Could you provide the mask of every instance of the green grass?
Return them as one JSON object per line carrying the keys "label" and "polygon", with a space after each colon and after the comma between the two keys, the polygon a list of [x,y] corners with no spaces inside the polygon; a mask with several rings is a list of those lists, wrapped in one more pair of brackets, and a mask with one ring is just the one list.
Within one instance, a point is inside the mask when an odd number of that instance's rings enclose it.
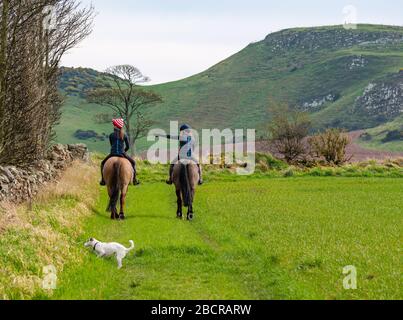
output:
{"label": "green grass", "polygon": [[7,203],[2,203],[0,209],[0,299],[27,299],[46,296],[46,292],[41,289],[43,275],[42,271],[45,266],[53,265],[60,274],[66,263],[80,264],[82,259],[78,246],[77,239],[83,231],[84,218],[92,214],[89,209],[97,199],[98,190],[94,188],[96,177],[97,170],[92,166],[77,163],[63,174],[60,183],[47,185],[31,205],[23,204],[18,206]]}
{"label": "green grass", "polygon": [[390,131],[397,130],[403,131],[403,116],[401,116],[392,121],[387,123],[371,129],[366,130],[366,133],[370,135],[370,140],[359,139],[359,143],[365,148],[381,150],[390,151],[403,152],[403,141],[399,140],[387,142],[382,141]]}
{"label": "green grass", "polygon": [[[180,221],[175,218],[176,206],[173,188],[159,182],[162,167],[151,173],[149,168],[139,177],[146,181],[140,187],[130,187],[126,212],[127,220],[123,222],[110,221],[108,214],[104,212],[107,202],[105,190],[100,188],[101,197],[94,207],[92,216],[86,220],[84,232],[77,240],[80,246],[88,236],[105,241],[118,241],[128,246],[128,239],[133,239],[137,249],[125,259],[123,269],[118,272],[114,259],[97,259],[91,251],[80,247],[83,262],[67,264],[59,278],[58,288],[51,298],[56,299],[402,299],[400,253],[402,228],[403,180],[391,178],[343,178],[327,177],[273,178],[221,180],[210,177],[210,181],[198,189],[195,204],[196,218],[194,222]],[[342,268],[347,265],[355,265],[358,273],[358,290],[344,290],[342,286]]]}
{"label": "green grass", "polygon": [[[209,165],[204,167],[205,185],[198,188],[195,202],[196,218],[192,223],[175,219],[176,206],[173,188],[164,184],[168,169],[166,165],[152,165],[145,161],[138,163],[141,186],[130,188],[126,212],[128,220],[114,223],[104,209],[108,201],[105,189],[98,186],[98,165],[101,155],[92,155],[93,165],[75,164],[64,173],[59,183],[47,186],[32,205],[13,206],[4,204],[0,216],[0,299],[251,299],[403,299],[400,287],[401,266],[399,250],[401,246],[403,173],[402,164],[399,160],[377,164],[373,161],[340,167],[325,167],[305,168],[290,167],[268,155],[258,154],[256,172],[253,176],[240,177],[234,174],[234,168],[220,168]],[[92,251],[83,247],[84,240],[92,236],[104,241],[118,241],[127,245],[130,238],[136,242],[136,250],[125,259],[123,270],[118,271],[114,259],[97,259]],[[41,288],[42,267],[53,264],[57,269],[58,287],[53,294]],[[342,267],[355,264],[358,271],[358,290],[347,291],[342,288]]]}

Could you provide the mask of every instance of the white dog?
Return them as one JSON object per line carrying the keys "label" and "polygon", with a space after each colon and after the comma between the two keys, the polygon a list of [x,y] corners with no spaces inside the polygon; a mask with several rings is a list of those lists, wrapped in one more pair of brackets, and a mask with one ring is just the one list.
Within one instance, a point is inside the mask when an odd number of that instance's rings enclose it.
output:
{"label": "white dog", "polygon": [[127,248],[120,244],[115,242],[108,243],[104,243],[99,241],[94,238],[90,238],[84,245],[86,247],[92,247],[96,253],[98,257],[108,257],[114,255],[116,255],[118,266],[119,270],[122,266],[122,261],[128,252],[134,249],[134,242],[131,240],[129,240],[131,247]]}

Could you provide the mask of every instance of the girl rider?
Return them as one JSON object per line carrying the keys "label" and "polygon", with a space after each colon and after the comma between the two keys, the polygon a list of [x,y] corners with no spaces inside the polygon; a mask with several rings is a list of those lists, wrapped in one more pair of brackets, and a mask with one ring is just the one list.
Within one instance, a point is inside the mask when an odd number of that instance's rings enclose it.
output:
{"label": "girl rider", "polygon": [[[164,137],[168,139],[179,140],[179,153],[178,160],[183,159],[187,159],[192,160],[197,163],[199,174],[199,179],[198,183],[199,185],[203,184],[201,167],[198,161],[194,159],[193,155],[194,147],[194,140],[192,136],[191,128],[188,124],[183,124],[180,128],[180,135],[178,136],[165,135],[159,137]],[[165,182],[170,185],[173,183],[173,171],[175,163],[171,163],[169,171],[169,179]]]}
{"label": "girl rider", "polygon": [[101,173],[102,179],[100,185],[104,186],[105,184],[103,174],[103,170],[104,166],[108,159],[112,157],[123,157],[130,161],[132,165],[134,173],[133,176],[133,184],[135,185],[140,184],[136,178],[136,164],[134,160],[126,153],[129,150],[130,146],[127,134],[123,131],[124,123],[124,119],[113,119],[112,123],[114,127],[114,132],[110,134],[109,139],[111,147],[111,151],[109,155],[102,161],[101,166]]}

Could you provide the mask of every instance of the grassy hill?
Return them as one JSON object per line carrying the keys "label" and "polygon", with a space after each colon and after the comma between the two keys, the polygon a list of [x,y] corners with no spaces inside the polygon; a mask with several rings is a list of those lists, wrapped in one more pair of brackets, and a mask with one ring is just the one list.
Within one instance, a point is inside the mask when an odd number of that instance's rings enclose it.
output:
{"label": "grassy hill", "polygon": [[[346,30],[341,26],[290,29],[270,34],[264,40],[251,44],[241,51],[203,72],[182,80],[148,87],[163,96],[164,103],[151,109],[149,114],[153,120],[157,120],[159,127],[168,128],[170,120],[188,122],[197,128],[254,128],[261,129],[270,118],[268,107],[277,101],[286,102],[311,114],[315,129],[322,129],[326,127],[343,127],[351,130],[371,128],[392,121],[402,113],[403,97],[403,72],[399,72],[403,65],[403,27],[371,25],[359,25],[357,30]],[[58,131],[60,140],[64,142],[72,137],[76,129],[94,130],[100,133],[109,129],[108,125],[99,125],[92,120],[95,114],[106,112],[101,107],[79,102],[81,95],[76,93],[73,97],[68,99],[64,109],[65,113]],[[92,83],[88,78],[98,78],[96,74],[86,71],[85,76],[75,84],[80,88],[90,88]],[[101,141],[92,141],[89,146],[100,150]],[[104,83],[109,83],[103,74],[98,74]],[[72,83],[69,83],[70,90],[65,92],[71,96]],[[69,77],[65,75],[61,83],[68,81]],[[75,104],[74,115],[70,107]]]}
{"label": "grassy hill", "polygon": [[403,152],[403,116],[401,116],[392,121],[374,128],[369,129],[364,133],[360,139],[359,143],[363,146],[370,149],[377,149],[389,151],[394,151]]}

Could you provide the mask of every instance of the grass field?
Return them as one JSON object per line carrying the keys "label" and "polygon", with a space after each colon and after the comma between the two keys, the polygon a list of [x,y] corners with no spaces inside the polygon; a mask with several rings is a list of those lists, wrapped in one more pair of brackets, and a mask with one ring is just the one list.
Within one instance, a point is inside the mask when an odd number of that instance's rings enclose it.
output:
{"label": "grass field", "polygon": [[[276,171],[258,172],[252,177],[239,177],[226,170],[218,170],[207,167],[205,171],[205,184],[197,190],[195,205],[196,218],[192,223],[175,219],[176,201],[172,187],[165,185],[166,166],[139,163],[139,177],[143,183],[139,186],[130,188],[126,212],[128,220],[121,222],[111,221],[105,210],[107,200],[106,191],[97,185],[97,166],[76,165],[67,171],[58,185],[48,187],[30,208],[24,206],[7,210],[0,220],[0,297],[7,299],[286,299],[402,299],[401,282],[402,265],[400,253],[402,229],[403,187],[402,170],[396,167],[376,167],[370,164],[364,169],[358,166],[335,169],[315,168],[308,172],[280,168]],[[117,241],[128,246],[128,240],[133,239],[137,248],[124,259],[124,268],[118,271],[115,259],[98,259],[91,249],[84,248],[83,244],[91,236],[103,241]],[[42,267],[51,264],[56,265],[58,278],[57,289],[50,292],[41,289]],[[353,264],[357,269],[358,290],[344,290],[342,268]]]}
{"label": "grass field", "polygon": [[[175,219],[175,199],[172,188],[161,183],[148,183],[130,190],[127,212],[128,219],[123,222],[112,222],[104,211],[107,201],[104,190],[86,223],[85,231],[77,242],[81,245],[90,236],[106,241],[118,241],[127,245],[130,238],[136,242],[136,252],[125,259],[123,269],[117,272],[115,259],[106,260],[98,259],[90,250],[80,249],[83,259],[82,263],[67,265],[60,278],[59,286],[52,298],[59,299],[388,299],[402,299],[401,284],[401,258],[400,253],[402,228],[403,180],[375,178],[281,178],[283,179],[249,180],[238,182],[215,182],[199,188],[195,205],[197,218],[193,223]],[[355,265],[358,273],[358,290],[344,290],[342,268],[347,265]]]}

